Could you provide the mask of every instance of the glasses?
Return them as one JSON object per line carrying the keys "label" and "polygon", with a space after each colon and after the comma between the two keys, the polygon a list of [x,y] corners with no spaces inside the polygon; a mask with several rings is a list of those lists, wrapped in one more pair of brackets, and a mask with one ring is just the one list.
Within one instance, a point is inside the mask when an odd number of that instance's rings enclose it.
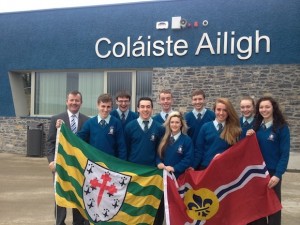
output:
{"label": "glasses", "polygon": [[118,100],[118,103],[122,104],[123,103],[127,104],[128,102],[129,104],[129,100]]}

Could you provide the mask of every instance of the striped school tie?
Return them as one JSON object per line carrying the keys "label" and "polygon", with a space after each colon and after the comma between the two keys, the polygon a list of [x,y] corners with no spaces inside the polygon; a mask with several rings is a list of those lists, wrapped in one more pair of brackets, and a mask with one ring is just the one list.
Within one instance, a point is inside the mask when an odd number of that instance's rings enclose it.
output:
{"label": "striped school tie", "polygon": [[125,115],[122,111],[121,118],[122,123],[125,123],[126,117],[125,119]]}
{"label": "striped school tie", "polygon": [[201,120],[201,113],[198,113],[197,116],[197,120]]}
{"label": "striped school tie", "polygon": [[169,140],[169,142],[172,146],[173,143],[174,145],[175,139],[172,135]]}
{"label": "striped school tie", "polygon": [[218,132],[221,133],[223,129],[223,127],[222,123],[219,123],[218,126]]}
{"label": "striped school tie", "polygon": [[71,117],[71,122],[70,126],[71,124],[71,129],[74,134],[76,134],[77,130],[76,120],[76,116],[74,113]]}
{"label": "striped school tie", "polygon": [[147,132],[149,128],[148,126],[149,122],[150,121],[143,121],[144,125],[144,132]]}
{"label": "striped school tie", "polygon": [[103,128],[106,124],[106,121],[105,120],[102,120],[101,119],[100,124]]}

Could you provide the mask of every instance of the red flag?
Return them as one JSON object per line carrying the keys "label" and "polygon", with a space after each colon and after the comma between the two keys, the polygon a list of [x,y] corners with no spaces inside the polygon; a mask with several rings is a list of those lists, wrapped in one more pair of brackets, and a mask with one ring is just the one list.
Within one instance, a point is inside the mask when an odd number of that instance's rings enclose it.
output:
{"label": "red flag", "polygon": [[207,169],[203,171],[198,171],[188,170],[176,180],[174,176],[166,173],[164,177],[165,192],[165,201],[166,219],[167,225],[214,225],[218,224],[227,225],[244,225],[255,220],[272,214],[280,210],[282,207],[273,189],[267,187],[270,177],[260,151],[255,134],[242,140],[220,155],[214,158]]}

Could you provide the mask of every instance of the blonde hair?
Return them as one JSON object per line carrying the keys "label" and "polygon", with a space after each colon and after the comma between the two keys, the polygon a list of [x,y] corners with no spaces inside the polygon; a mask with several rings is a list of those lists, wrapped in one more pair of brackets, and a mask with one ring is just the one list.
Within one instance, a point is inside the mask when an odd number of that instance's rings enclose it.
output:
{"label": "blonde hair", "polygon": [[165,133],[158,147],[158,153],[161,159],[164,155],[164,153],[169,142],[171,134],[170,122],[173,117],[176,117],[180,119],[181,123],[181,127],[180,129],[183,134],[186,134],[187,132],[187,125],[182,114],[183,113],[181,113],[177,111],[174,111],[170,113],[167,118],[163,125],[165,128]]}
{"label": "blonde hair", "polygon": [[226,120],[226,125],[223,130],[220,137],[225,140],[228,144],[232,145],[236,143],[239,139],[239,137],[241,133],[241,129],[238,115],[231,102],[226,98],[219,98],[217,99],[216,100],[213,108],[215,112],[215,110],[218,103],[224,104],[226,107],[226,109],[228,116]]}

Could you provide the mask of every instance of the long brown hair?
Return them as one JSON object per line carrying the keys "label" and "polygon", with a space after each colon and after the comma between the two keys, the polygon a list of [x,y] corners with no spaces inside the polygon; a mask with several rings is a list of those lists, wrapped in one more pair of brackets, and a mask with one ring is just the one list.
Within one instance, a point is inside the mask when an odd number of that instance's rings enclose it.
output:
{"label": "long brown hair", "polygon": [[255,121],[254,126],[254,130],[257,131],[261,124],[263,120],[263,118],[259,111],[260,103],[263,101],[270,101],[272,105],[273,109],[273,129],[274,133],[279,127],[279,129],[283,127],[284,125],[288,125],[288,124],[280,108],[278,103],[275,99],[270,96],[264,96],[259,99],[256,104]]}
{"label": "long brown hair", "polygon": [[225,140],[228,144],[232,145],[236,143],[239,139],[239,137],[241,133],[241,129],[238,115],[231,102],[226,98],[219,98],[217,99],[216,100],[213,108],[215,112],[215,110],[218,103],[221,103],[225,105],[228,116],[226,120],[226,124],[222,132],[220,137]]}
{"label": "long brown hair", "polygon": [[181,129],[180,129],[183,134],[186,134],[187,130],[187,125],[181,113],[176,111],[174,111],[170,113],[163,125],[164,125],[165,129],[165,133],[159,145],[158,149],[158,153],[161,159],[162,157],[163,159],[165,151],[169,143],[170,138],[171,134],[170,122],[171,118],[176,117],[177,117],[180,119],[181,123]]}

